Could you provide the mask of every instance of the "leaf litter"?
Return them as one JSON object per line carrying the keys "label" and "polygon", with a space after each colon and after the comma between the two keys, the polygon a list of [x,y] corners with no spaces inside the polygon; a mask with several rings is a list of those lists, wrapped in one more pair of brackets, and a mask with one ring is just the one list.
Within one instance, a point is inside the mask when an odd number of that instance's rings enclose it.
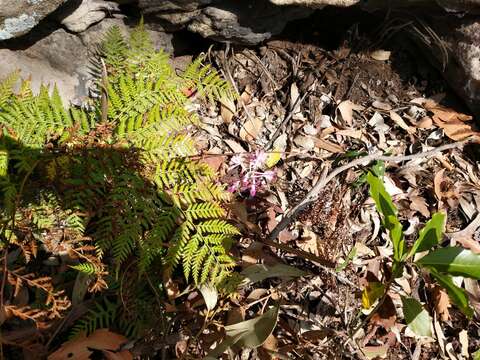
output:
{"label": "leaf litter", "polygon": [[[203,354],[228,347],[230,355],[237,359],[335,359],[460,357],[475,352],[480,346],[474,327],[450,301],[445,291],[427,282],[412,267],[396,281],[379,310],[366,323],[361,322],[380,298],[375,289],[383,289],[383,263],[392,257],[392,249],[369,195],[364,176],[366,170],[385,172],[386,189],[393,196],[408,242],[412,241],[433,213],[442,210],[447,214],[445,239],[480,252],[478,201],[480,194],[478,151],[475,144],[451,148],[428,156],[417,155],[456,141],[478,137],[479,133],[471,116],[442,99],[449,90],[440,80],[433,80],[435,93],[428,88],[428,81],[404,83],[391,64],[399,57],[408,62],[399,48],[369,52],[340,50],[328,51],[318,46],[273,39],[258,49],[214,50],[210,55],[234,83],[239,93],[234,105],[235,115],[224,111],[204,113],[204,121],[211,123],[223,118],[216,138],[205,134],[204,152],[234,153],[224,157],[220,169],[227,180],[231,175],[228,170],[236,153],[265,154],[273,161],[259,171],[272,171],[276,175],[254,190],[239,187],[233,194],[242,211],[232,210],[232,218],[244,229],[235,251],[244,260],[243,271],[259,281],[246,281],[235,299],[223,304],[228,310],[216,314],[218,322],[227,314],[239,312],[244,315],[234,323],[241,327],[242,321],[253,322],[261,318],[270,306],[279,306],[275,329],[255,334],[260,340],[274,339],[274,347],[256,342],[244,348],[234,347],[235,337],[224,332]],[[377,153],[401,159],[393,162],[362,163],[339,174],[281,230],[272,243],[266,239],[292,209],[306,200],[307,194],[326,174],[356,158]],[[463,285],[479,314],[480,289],[477,282],[469,280]],[[412,311],[401,314],[402,301]],[[203,333],[220,331],[213,325]],[[398,296],[397,290],[414,298]]]}

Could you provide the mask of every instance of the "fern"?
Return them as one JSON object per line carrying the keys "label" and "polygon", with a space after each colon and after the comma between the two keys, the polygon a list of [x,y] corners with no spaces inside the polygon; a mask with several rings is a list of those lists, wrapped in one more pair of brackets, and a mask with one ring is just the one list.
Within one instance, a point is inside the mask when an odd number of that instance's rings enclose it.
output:
{"label": "fern", "polygon": [[83,333],[87,336],[92,333],[97,329],[106,328],[110,327],[113,324],[118,312],[119,305],[110,301],[104,297],[103,302],[96,302],[93,308],[88,310],[88,313],[80,320],[76,323],[70,332],[70,338],[74,338]]}
{"label": "fern", "polygon": [[[14,75],[0,84],[0,182],[2,210],[0,214],[6,233],[15,235],[20,241],[33,238],[42,243],[48,252],[64,251],[75,260],[72,269],[97,278],[93,291],[106,287],[104,277],[111,263],[110,270],[122,270],[122,265],[134,258],[140,272],[147,272],[156,267],[178,268],[186,279],[196,284],[209,283],[219,286],[232,272],[235,262],[229,254],[233,237],[239,233],[227,220],[223,205],[228,198],[228,194],[207,165],[195,159],[198,154],[190,131],[199,121],[197,115],[189,110],[192,101],[198,97],[213,101],[233,95],[227,82],[200,57],[181,74],[176,74],[163,51],[155,51],[142,24],[126,40],[116,26],[109,30],[99,49],[106,74],[97,88],[107,100],[107,106],[97,98],[92,100],[94,106],[90,109],[65,107],[56,88],[42,87],[38,94],[33,94],[28,81],[23,81],[18,92],[12,89],[18,78]],[[116,307],[106,302],[97,306],[75,327],[74,332],[85,331],[90,332],[98,326],[109,326],[116,317]],[[11,221],[14,212],[18,221]]]}

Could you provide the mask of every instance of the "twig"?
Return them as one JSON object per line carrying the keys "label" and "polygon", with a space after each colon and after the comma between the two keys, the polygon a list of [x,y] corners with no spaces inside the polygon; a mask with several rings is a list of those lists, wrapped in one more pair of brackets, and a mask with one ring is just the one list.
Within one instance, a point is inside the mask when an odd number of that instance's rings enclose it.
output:
{"label": "twig", "polygon": [[281,123],[278,127],[275,132],[272,136],[269,142],[265,145],[264,150],[267,150],[271,148],[277,138],[279,137],[280,133],[285,127],[288,122],[292,118],[297,107],[297,105],[301,104],[310,93],[310,91],[306,91],[303,95],[303,96],[298,95],[291,107],[290,111],[287,116],[283,119]]}
{"label": "twig", "polygon": [[341,173],[347,170],[360,165],[365,165],[373,161],[400,162],[423,158],[431,156],[441,152],[461,147],[471,141],[465,140],[441,146],[428,151],[410,155],[402,156],[387,156],[380,152],[379,152],[356,159],[331,171],[328,175],[321,177],[301,202],[287,212],[283,218],[270,233],[267,239],[271,241],[275,240],[281,231],[285,229],[297,216],[304,208],[317,199],[322,189],[334,178]]}
{"label": "twig", "polygon": [[[223,63],[221,67],[222,67],[221,71],[223,74],[229,81],[233,87],[239,99],[241,95],[233,77],[230,70],[230,62],[227,58],[227,54],[230,50],[230,45],[231,44],[227,43],[227,47],[224,53],[224,57],[222,63]],[[239,101],[243,108],[247,117],[250,121],[252,121],[252,117],[246,106],[243,101]],[[222,70],[225,69],[225,72]]]}
{"label": "twig", "polygon": [[105,63],[103,59],[101,59],[102,70],[101,79],[102,86],[101,99],[101,121],[103,124],[107,122],[108,118],[108,74]]}
{"label": "twig", "polygon": [[[282,87],[278,85],[268,69],[262,61],[253,51],[247,51],[249,52],[244,52],[243,55],[245,56],[249,59],[253,61],[258,63],[263,70],[266,75],[274,86],[274,91],[276,91],[280,89]],[[248,53],[252,55],[254,59],[253,60],[245,53]]]}

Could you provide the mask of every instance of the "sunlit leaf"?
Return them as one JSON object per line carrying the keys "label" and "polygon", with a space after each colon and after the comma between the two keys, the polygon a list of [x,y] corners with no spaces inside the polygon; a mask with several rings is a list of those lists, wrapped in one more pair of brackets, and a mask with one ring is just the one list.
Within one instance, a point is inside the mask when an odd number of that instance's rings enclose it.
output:
{"label": "sunlit leaf", "polygon": [[402,296],[402,301],[404,317],[406,322],[408,326],[416,335],[421,336],[425,336],[432,337],[431,325],[432,327],[432,320],[429,314],[425,309],[420,302],[415,299]]}
{"label": "sunlit leaf", "polygon": [[281,159],[282,154],[281,150],[276,148],[276,149],[273,150],[273,152],[269,153],[265,162],[266,167],[269,168],[270,168],[276,165]]}
{"label": "sunlit leaf", "polygon": [[377,209],[383,216],[383,224],[390,234],[394,249],[394,259],[397,261],[401,261],[406,250],[406,248],[402,226],[397,217],[397,210],[393,202],[391,197],[386,190],[382,180],[370,172],[367,175],[367,181],[370,186],[370,196],[374,199]]}
{"label": "sunlit leaf", "polygon": [[384,286],[382,283],[378,282],[370,282],[363,291],[362,294],[362,305],[364,309],[369,309],[372,307],[376,300],[378,300],[383,295],[384,291]]}
{"label": "sunlit leaf", "polygon": [[208,310],[213,310],[215,307],[217,303],[218,297],[218,293],[217,289],[213,286],[209,285],[202,285],[198,287],[198,288],[202,295],[204,299],[206,306]]}
{"label": "sunlit leaf", "polygon": [[443,234],[446,215],[443,213],[435,213],[420,232],[418,238],[411,249],[408,257],[412,256],[418,252],[426,251],[430,249],[434,246],[440,243]]}
{"label": "sunlit leaf", "polygon": [[480,279],[480,254],[476,254],[469,250],[464,249],[460,247],[449,247],[445,248],[439,248],[429,253],[416,262],[419,265],[425,267],[434,269],[441,273],[447,273],[454,276],[462,276],[476,279]]}

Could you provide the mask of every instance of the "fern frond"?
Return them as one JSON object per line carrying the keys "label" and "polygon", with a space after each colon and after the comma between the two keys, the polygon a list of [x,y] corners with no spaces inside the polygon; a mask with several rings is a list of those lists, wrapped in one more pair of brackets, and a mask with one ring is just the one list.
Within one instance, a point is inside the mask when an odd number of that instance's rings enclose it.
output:
{"label": "fern frond", "polygon": [[205,97],[211,102],[224,98],[233,98],[234,94],[229,83],[222,78],[218,72],[209,65],[204,65],[205,57],[204,55],[200,56],[187,67],[181,77],[184,79],[186,88],[196,90],[200,96]]}
{"label": "fern frond", "polygon": [[116,318],[119,306],[117,303],[110,302],[108,299],[104,298],[102,302],[97,302],[93,309],[89,309],[87,315],[77,322],[72,329],[70,333],[70,339],[76,337],[82,333],[86,334],[87,336],[92,333],[97,329],[106,328],[110,327],[114,322],[115,318]]}
{"label": "fern frond", "polygon": [[14,94],[13,89],[14,85],[19,81],[20,75],[18,71],[14,72],[13,72],[4,79],[0,81],[0,113],[4,107],[7,106],[8,102],[10,101],[13,94]]}
{"label": "fern frond", "polygon": [[121,32],[120,27],[116,26],[112,26],[107,32],[104,37],[104,38],[99,47],[99,53],[104,59],[107,66],[108,64],[110,71],[121,71],[124,63],[127,57],[128,47],[126,42]]}
{"label": "fern frond", "polygon": [[95,275],[98,271],[94,264],[87,262],[76,265],[70,266],[71,268],[88,275]]}

